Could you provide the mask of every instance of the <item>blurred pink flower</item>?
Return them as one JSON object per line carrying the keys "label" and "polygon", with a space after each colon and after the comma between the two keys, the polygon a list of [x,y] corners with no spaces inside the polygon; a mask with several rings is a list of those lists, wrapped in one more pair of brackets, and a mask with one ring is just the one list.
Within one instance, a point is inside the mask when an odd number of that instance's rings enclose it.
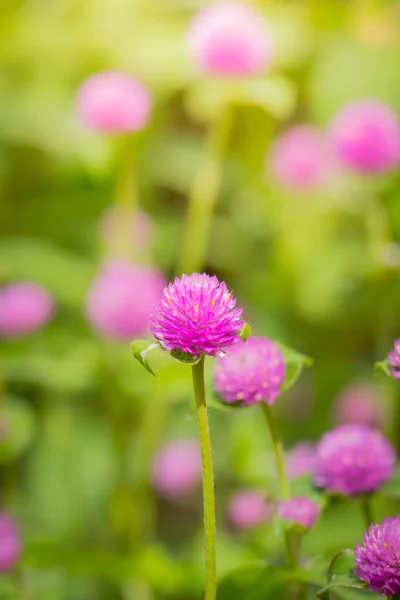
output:
{"label": "blurred pink flower", "polygon": [[239,529],[249,529],[271,520],[275,511],[275,507],[273,503],[266,500],[265,496],[262,492],[251,490],[243,490],[235,494],[231,499],[228,509],[229,520],[233,526]]}
{"label": "blurred pink flower", "polygon": [[341,109],[332,120],[329,129],[329,137],[332,148],[339,160],[347,167],[361,173],[377,173],[396,168],[399,164],[400,158],[400,126],[398,116],[391,108],[380,102],[373,100],[359,100],[348,104]]}
{"label": "blurred pink flower", "polygon": [[85,80],[78,91],[77,102],[78,115],[82,123],[90,129],[101,132],[120,133],[131,133],[142,129],[148,124],[152,103],[151,97],[145,86],[126,73],[111,71],[104,71],[93,75]]}
{"label": "blurred pink flower", "polygon": [[366,383],[354,383],[343,388],[337,397],[333,407],[333,414],[335,426],[350,423],[365,425],[375,428],[382,427],[386,420],[387,416],[387,411],[377,390],[374,386]]}
{"label": "blurred pink flower", "polygon": [[154,488],[162,495],[169,497],[179,497],[189,492],[201,482],[202,475],[201,466],[201,456],[198,442],[193,439],[182,439],[172,441],[160,448],[154,459],[152,473],[152,479]]}
{"label": "blurred pink flower", "polygon": [[310,529],[314,524],[320,512],[320,507],[313,501],[307,497],[294,497],[289,500],[281,502],[278,507],[278,514],[283,520],[295,523],[302,526],[305,529]]}
{"label": "blurred pink flower", "polygon": [[149,318],[154,305],[159,301],[165,282],[161,273],[153,268],[132,265],[121,261],[108,261],[89,289],[86,301],[86,312],[88,320],[98,333],[107,337],[124,340],[128,340],[147,333],[150,325]]}
{"label": "blurred pink flower", "polygon": [[330,158],[326,141],[320,131],[310,125],[297,125],[284,132],[273,144],[268,159],[271,173],[281,186],[293,189],[311,189],[321,186],[325,181],[332,162]]}
{"label": "blurred pink flower", "polygon": [[24,282],[17,282],[6,286],[0,289],[0,336],[9,337],[20,337],[31,333],[43,327],[50,319],[53,313],[54,307],[53,299],[47,291],[40,286],[32,283]]}
{"label": "blurred pink flower", "polygon": [[102,239],[110,254],[123,255],[124,253],[131,254],[140,254],[149,251],[153,236],[153,224],[151,218],[144,210],[138,209],[134,211],[113,205],[104,211],[100,221],[100,232]]}
{"label": "blurred pink flower", "polygon": [[234,0],[219,3],[206,7],[195,16],[190,25],[187,35],[189,49],[198,68],[205,73],[213,75],[234,76],[242,76],[260,73],[269,64],[271,56],[271,36],[262,18],[254,8],[248,4]]}
{"label": "blurred pink flower", "polygon": [[20,557],[22,549],[20,536],[15,521],[9,516],[3,513],[0,513],[0,573],[7,572],[13,569]]}
{"label": "blurred pink flower", "polygon": [[315,467],[316,461],[316,448],[311,443],[303,442],[294,446],[288,451],[286,459],[286,466],[287,476],[291,479],[299,477],[308,473],[312,473]]}

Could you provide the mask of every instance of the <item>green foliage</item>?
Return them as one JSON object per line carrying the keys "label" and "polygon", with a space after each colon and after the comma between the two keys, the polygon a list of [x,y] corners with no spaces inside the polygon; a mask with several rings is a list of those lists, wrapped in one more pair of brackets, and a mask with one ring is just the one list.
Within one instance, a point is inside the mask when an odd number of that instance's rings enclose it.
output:
{"label": "green foliage", "polygon": [[329,600],[336,597],[346,600],[365,596],[366,586],[363,582],[360,582],[354,574],[354,550],[341,550],[332,560],[329,566],[328,573],[328,582],[326,586],[316,594],[322,600]]}

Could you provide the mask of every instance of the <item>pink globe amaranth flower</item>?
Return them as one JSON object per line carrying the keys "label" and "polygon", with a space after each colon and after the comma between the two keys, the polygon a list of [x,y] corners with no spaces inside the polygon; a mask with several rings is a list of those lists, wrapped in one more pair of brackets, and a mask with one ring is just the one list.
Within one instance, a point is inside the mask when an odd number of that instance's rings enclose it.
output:
{"label": "pink globe amaranth flower", "polygon": [[9,516],[3,513],[0,513],[0,573],[4,573],[13,569],[20,557],[22,549],[21,541],[19,532],[14,520]]}
{"label": "pink globe amaranth flower", "polygon": [[324,434],[317,447],[317,460],[314,478],[315,485],[324,488],[330,492],[350,496],[374,492],[393,476],[394,472],[396,457],[394,449],[388,441],[380,432],[362,425],[350,424],[341,426]]}
{"label": "pink globe amaranth flower", "polygon": [[371,590],[378,592],[380,596],[384,596],[391,597],[400,594],[400,516],[393,518],[384,518],[381,525],[372,524],[364,535],[363,540],[363,545],[357,543],[355,554],[355,575],[367,584]]}
{"label": "pink globe amaranth flower", "polygon": [[145,86],[126,73],[114,71],[103,71],[92,76],[85,80],[78,91],[77,100],[77,110],[81,122],[90,129],[98,132],[119,133],[131,133],[142,129],[147,125],[152,105],[151,97]]}
{"label": "pink globe amaranth flower", "polygon": [[400,127],[397,115],[387,106],[377,101],[369,100],[361,100],[350,103],[343,107],[333,119],[329,128],[329,137],[333,151],[341,162],[350,169],[363,173],[369,173],[374,174],[396,168],[400,159]]}
{"label": "pink globe amaranth flower", "polygon": [[198,441],[191,439],[183,439],[169,442],[159,450],[154,459],[152,473],[152,480],[154,488],[162,495],[168,497],[179,497],[189,492],[201,482],[202,474],[201,458]]}
{"label": "pink globe amaranth flower", "polygon": [[54,303],[52,298],[48,292],[40,286],[33,283],[25,282],[17,282],[8,285],[0,289],[0,336],[11,338],[24,336],[40,329],[49,321],[53,313],[54,307]]}
{"label": "pink globe amaranth flower", "polygon": [[312,528],[315,523],[320,512],[320,507],[313,501],[307,497],[294,497],[289,500],[280,502],[278,506],[278,514],[283,520],[300,525],[307,530]]}
{"label": "pink globe amaranth flower", "polygon": [[341,391],[336,400],[333,407],[334,420],[339,425],[341,424],[352,423],[364,425],[372,427],[380,427],[385,419],[385,411],[378,391],[371,385],[364,383],[355,383],[347,386]]}
{"label": "pink globe amaranth flower", "polygon": [[189,276],[184,274],[180,279],[177,278],[165,288],[158,307],[151,319],[151,331],[164,349],[170,351],[175,350],[196,356],[201,355],[217,356],[225,352],[226,348],[240,341],[240,332],[244,324],[241,318],[242,309],[235,308],[236,301],[224,282],[220,283],[216,277],[202,274],[195,273]]}
{"label": "pink globe amaranth flower", "polygon": [[296,190],[317,188],[323,185],[327,177],[331,162],[326,141],[319,130],[309,125],[297,125],[284,132],[274,143],[268,157],[269,165],[272,175],[281,186]]}
{"label": "pink globe amaranth flower", "polygon": [[240,401],[245,405],[250,405],[262,401],[272,405],[280,393],[280,388],[285,378],[285,366],[280,348],[269,339],[261,337],[251,337],[245,342],[239,342],[235,347],[231,348],[226,356],[219,358],[216,362],[214,372],[214,387],[225,402],[232,403]]}
{"label": "pink globe amaranth flower", "polygon": [[263,19],[254,8],[244,2],[228,1],[206,7],[193,18],[187,33],[188,46],[194,60],[200,71],[211,75],[234,76],[243,76],[261,73],[269,63],[271,56],[271,36]]}
{"label": "pink globe amaranth flower", "polygon": [[231,499],[228,508],[228,517],[231,524],[238,529],[249,529],[271,520],[275,512],[275,507],[273,503],[267,501],[264,494],[258,491],[250,490],[243,490],[236,493]]}
{"label": "pink globe amaranth flower", "polygon": [[291,480],[306,474],[313,473],[316,463],[316,448],[311,443],[303,442],[294,446],[288,451],[286,459],[286,471],[287,475]]}
{"label": "pink globe amaranth flower", "polygon": [[154,304],[158,301],[164,287],[164,279],[160,272],[152,268],[132,265],[121,261],[108,261],[90,287],[86,301],[86,315],[93,328],[100,334],[106,337],[123,340],[128,340],[147,333],[149,329],[149,319]]}
{"label": "pink globe amaranth flower", "polygon": [[400,379],[400,339],[395,340],[393,349],[389,352],[388,357],[388,361],[391,375],[396,379]]}
{"label": "pink globe amaranth flower", "polygon": [[148,252],[150,248],[153,236],[153,224],[149,214],[140,209],[132,210],[117,206],[112,206],[106,210],[102,216],[100,223],[100,232],[102,240],[110,252],[118,254],[128,253],[138,254]]}

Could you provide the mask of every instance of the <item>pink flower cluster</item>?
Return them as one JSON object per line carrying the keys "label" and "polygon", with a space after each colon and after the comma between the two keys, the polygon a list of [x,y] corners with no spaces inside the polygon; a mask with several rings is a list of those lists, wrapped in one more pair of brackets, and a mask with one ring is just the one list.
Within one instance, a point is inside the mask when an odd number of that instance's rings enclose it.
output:
{"label": "pink flower cluster", "polygon": [[153,461],[152,476],[153,486],[161,495],[172,498],[176,498],[188,493],[201,482],[201,458],[199,446],[197,441],[192,439],[182,439],[172,441],[160,448]]}
{"label": "pink flower cluster", "polygon": [[16,282],[0,288],[0,336],[10,338],[14,338],[24,336],[34,332],[40,329],[51,319],[54,309],[54,303],[50,294],[40,286],[36,284],[28,282]]}

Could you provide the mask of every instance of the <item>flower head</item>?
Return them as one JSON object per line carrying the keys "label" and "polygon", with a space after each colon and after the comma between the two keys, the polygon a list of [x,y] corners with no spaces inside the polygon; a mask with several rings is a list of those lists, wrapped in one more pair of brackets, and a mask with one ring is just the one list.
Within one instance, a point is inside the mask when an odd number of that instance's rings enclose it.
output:
{"label": "flower head", "polygon": [[326,489],[331,492],[350,496],[377,491],[379,487],[393,476],[395,464],[395,452],[392,446],[380,432],[361,425],[349,425],[341,426],[325,434],[321,439],[317,447],[317,460],[314,479],[314,483],[318,486]]}
{"label": "flower head", "polygon": [[113,71],[105,71],[96,74],[86,79],[79,89],[77,99],[77,106],[78,114],[82,122],[90,129],[101,132],[118,133],[129,133],[143,129],[148,122],[152,103],[150,94],[144,85],[125,73]]}
{"label": "flower head", "polygon": [[262,18],[253,7],[243,2],[229,0],[206,7],[195,16],[189,28],[187,35],[189,49],[200,70],[208,74],[228,76],[242,76],[260,73],[266,67],[270,60],[271,50],[271,40],[269,32]]}
{"label": "flower head", "polygon": [[238,529],[249,529],[266,522],[270,521],[275,511],[275,507],[272,503],[267,501],[264,494],[258,491],[250,490],[243,490],[238,492],[231,498],[228,509],[228,514],[229,520],[234,527]]}
{"label": "flower head", "polygon": [[320,512],[319,506],[313,501],[307,497],[294,497],[289,500],[281,502],[278,507],[278,513],[281,518],[286,521],[295,523],[302,526],[305,529],[310,529],[314,524]]}
{"label": "flower head", "polygon": [[355,573],[358,578],[367,583],[370,589],[377,592],[382,596],[394,596],[400,594],[400,516],[393,518],[384,518],[381,525],[372,524],[364,535],[363,540],[363,545],[357,544],[355,554]]}
{"label": "flower head", "polygon": [[106,264],[89,289],[86,301],[86,315],[92,326],[98,333],[107,337],[124,340],[128,340],[146,333],[149,329],[149,320],[152,307],[158,300],[162,291],[164,283],[163,277],[157,270],[146,267],[132,265],[125,262],[111,261]]}
{"label": "flower head", "polygon": [[192,439],[182,439],[169,442],[161,448],[160,448],[154,459],[152,473],[152,479],[154,488],[161,494],[167,497],[179,497],[190,491],[200,483],[202,474],[201,467],[201,457],[198,442]]}
{"label": "flower head", "polygon": [[303,442],[292,447],[290,451],[288,452],[286,460],[286,467],[287,475],[290,479],[294,479],[303,475],[313,472],[316,464],[316,449],[311,443]]}
{"label": "flower head", "polygon": [[399,164],[400,156],[400,127],[398,118],[394,111],[382,103],[372,100],[362,100],[349,103],[341,109],[331,122],[329,135],[333,151],[345,166],[361,173],[377,173],[393,169]]}
{"label": "flower head", "polygon": [[160,343],[164,349],[170,351],[174,350],[194,355],[206,355],[217,356],[224,352],[226,348],[240,341],[240,332],[243,326],[243,322],[241,318],[242,309],[235,308],[236,301],[224,282],[220,283],[216,277],[195,273],[189,276],[185,275],[171,283],[164,290],[158,308],[151,318],[151,330],[154,336]]}
{"label": "flower head", "polygon": [[385,411],[378,391],[371,385],[364,383],[355,383],[348,386],[343,389],[338,396],[333,407],[334,411],[334,418],[337,424],[342,424],[351,423],[364,425],[372,427],[379,427],[385,419]]}
{"label": "flower head", "polygon": [[8,572],[15,566],[21,554],[21,539],[16,525],[13,519],[9,516],[1,512],[0,517],[0,573]]}
{"label": "flower head", "polygon": [[245,342],[240,342],[234,347],[230,349],[227,355],[217,360],[215,366],[215,378],[214,385],[216,390],[227,403],[240,401],[245,405],[250,405],[260,401],[264,401],[269,404],[273,403],[279,395],[281,386],[285,377],[285,366],[281,351],[278,346],[268,339],[260,337],[251,337]]}
{"label": "flower head", "polygon": [[395,340],[393,350],[390,351],[388,355],[388,361],[391,375],[395,378],[400,380],[400,339]]}
{"label": "flower head", "polygon": [[50,319],[53,313],[54,305],[53,300],[49,293],[40,286],[32,283],[24,282],[18,282],[6,286],[0,289],[0,336],[9,337],[20,337],[29,334],[42,328]]}
{"label": "flower head", "polygon": [[291,128],[282,134],[274,143],[268,157],[270,169],[275,179],[284,187],[298,190],[316,188],[322,184],[328,172],[329,160],[326,142],[319,131],[314,127],[307,125],[299,125]]}

